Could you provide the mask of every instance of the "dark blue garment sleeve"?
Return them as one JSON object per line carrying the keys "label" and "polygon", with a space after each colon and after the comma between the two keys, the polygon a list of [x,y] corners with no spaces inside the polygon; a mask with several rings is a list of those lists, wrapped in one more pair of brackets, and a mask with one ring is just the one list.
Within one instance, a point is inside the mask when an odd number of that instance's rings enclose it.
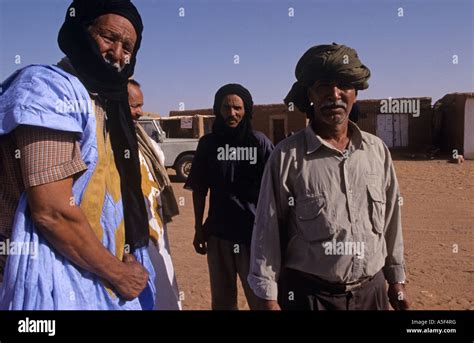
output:
{"label": "dark blue garment sleeve", "polygon": [[184,186],[185,189],[191,190],[194,192],[202,193],[207,195],[210,186],[209,177],[208,159],[209,149],[208,139],[207,135],[201,138],[198,144],[198,146],[192,162],[191,170],[188,178]]}

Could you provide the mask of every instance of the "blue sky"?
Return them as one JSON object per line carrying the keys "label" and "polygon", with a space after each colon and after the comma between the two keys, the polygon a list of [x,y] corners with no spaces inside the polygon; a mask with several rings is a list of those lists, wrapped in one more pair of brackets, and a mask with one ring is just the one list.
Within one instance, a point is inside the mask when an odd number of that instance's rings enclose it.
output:
{"label": "blue sky", "polygon": [[[473,0],[416,0],[406,1],[384,0],[335,1],[321,0],[304,1],[256,0],[231,1],[225,0],[135,0],[145,25],[142,47],[139,53],[135,77],[142,85],[145,97],[145,110],[167,115],[170,110],[177,110],[181,101],[186,109],[211,108],[215,91],[223,84],[233,82],[241,83],[251,91],[255,104],[281,103],[295,80],[294,68],[301,55],[311,46],[335,42],[349,45],[357,50],[362,61],[372,70],[369,89],[358,94],[361,99],[376,98],[429,96],[435,101],[448,92],[474,92]],[[15,70],[33,63],[56,63],[62,55],[57,45],[57,35],[70,1],[58,0],[0,0],[0,79],[3,80]],[[15,55],[21,55],[21,64],[15,64]],[[290,7],[294,8],[294,18],[288,15]],[[184,8],[185,16],[179,17],[179,8]],[[239,55],[239,64],[234,64],[234,55]],[[453,55],[458,55],[458,64],[453,64]],[[398,16],[399,8],[403,8],[403,17]]]}

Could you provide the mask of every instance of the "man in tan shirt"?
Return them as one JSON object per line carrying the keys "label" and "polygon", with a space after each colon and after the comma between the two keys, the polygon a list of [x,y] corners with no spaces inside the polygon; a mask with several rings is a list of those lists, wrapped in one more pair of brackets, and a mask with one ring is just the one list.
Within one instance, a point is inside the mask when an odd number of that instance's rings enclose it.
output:
{"label": "man in tan shirt", "polygon": [[[260,299],[262,309],[300,309],[315,310],[388,309],[388,301],[396,309],[408,309],[409,305],[404,285],[405,273],[398,183],[389,150],[379,138],[361,130],[348,119],[358,91],[368,87],[369,69],[361,63],[354,49],[342,45],[333,44],[312,47],[301,58],[296,68],[297,81],[284,101],[289,105],[295,105],[309,117],[310,123],[307,128],[298,132],[277,145],[268,162],[262,182],[252,240],[250,273],[247,281]],[[385,280],[389,285],[387,294]]]}

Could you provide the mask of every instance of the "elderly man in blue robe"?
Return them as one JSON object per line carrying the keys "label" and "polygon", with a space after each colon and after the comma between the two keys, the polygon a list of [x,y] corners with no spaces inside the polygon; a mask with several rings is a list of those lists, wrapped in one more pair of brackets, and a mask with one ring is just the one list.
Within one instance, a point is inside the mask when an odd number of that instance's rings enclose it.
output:
{"label": "elderly man in blue robe", "polygon": [[66,57],[56,65],[32,65],[17,71],[3,83],[0,105],[0,130],[2,170],[0,180],[0,209],[2,216],[0,223],[0,240],[11,244],[36,247],[36,254],[18,250],[3,257],[0,264],[3,284],[0,290],[0,308],[18,310],[53,309],[123,309],[140,310],[153,308],[155,296],[154,272],[147,249],[150,237],[147,213],[141,188],[140,164],[136,137],[128,103],[127,82],[134,70],[136,55],[140,45],[143,25],[138,11],[129,0],[74,0],[67,11],[65,21],[59,33],[58,42]]}

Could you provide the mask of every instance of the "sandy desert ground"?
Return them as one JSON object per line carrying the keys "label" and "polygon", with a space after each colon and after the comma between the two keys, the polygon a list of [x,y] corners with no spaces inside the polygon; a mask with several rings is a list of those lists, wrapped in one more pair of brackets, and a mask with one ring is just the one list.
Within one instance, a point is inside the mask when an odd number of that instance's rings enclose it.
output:
{"label": "sandy desert ground", "polygon": [[[448,163],[446,159],[422,160],[399,159],[394,158],[402,195],[404,199],[402,213],[408,280],[408,289],[413,309],[427,309],[431,310],[448,309],[467,309],[474,310],[474,234],[474,161],[466,161],[461,165]],[[183,197],[184,203],[180,208],[181,213],[168,227],[171,249],[179,287],[183,298],[183,309],[210,309],[210,291],[206,257],[195,253],[192,245],[194,221],[191,192],[183,189],[183,183],[173,183],[177,197]],[[248,309],[241,286],[239,296],[239,308]]]}

